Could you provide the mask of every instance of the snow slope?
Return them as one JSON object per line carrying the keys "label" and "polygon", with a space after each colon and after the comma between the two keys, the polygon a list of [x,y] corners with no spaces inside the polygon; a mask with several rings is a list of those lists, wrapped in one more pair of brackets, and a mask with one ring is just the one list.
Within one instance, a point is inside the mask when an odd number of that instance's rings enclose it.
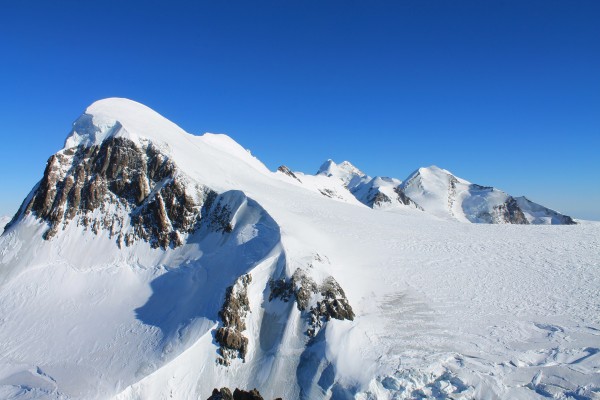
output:
{"label": "snow slope", "polygon": [[3,232],[6,225],[10,222],[11,218],[12,217],[6,216],[0,216],[0,232]]}
{"label": "snow slope", "polygon": [[[56,162],[25,202],[38,198],[0,238],[0,397],[10,399],[206,399],[214,387],[258,388],[266,398],[381,398],[598,398],[600,391],[600,292],[600,223],[586,222],[570,226],[462,224],[453,219],[442,219],[411,207],[399,207],[390,212],[375,212],[357,201],[335,201],[282,172],[272,173],[227,135],[190,135],[143,105],[124,99],[106,99],[93,104],[77,122]],[[59,182],[57,188],[76,187],[78,170],[102,171],[102,150],[117,154],[118,175],[105,174],[110,181],[102,204],[90,211],[95,196],[82,189],[82,203],[44,190],[44,182]],[[215,331],[226,327],[222,312],[224,301],[230,311],[248,307],[237,315],[246,325],[238,330],[248,340],[245,360],[234,357],[222,365]],[[118,233],[131,233],[148,206],[160,228],[181,238],[164,246],[135,235],[129,244],[119,240]],[[136,176],[146,198],[136,200],[118,184],[134,175],[131,165],[142,165],[147,175]],[[336,304],[332,319],[313,325],[309,309],[317,312],[319,304]],[[193,230],[179,229],[182,208],[198,221]],[[332,287],[333,278],[344,291],[300,292],[298,286],[315,284],[322,291]],[[217,196],[197,199],[185,192],[199,186]],[[100,221],[117,216],[122,225],[84,225],[85,219]],[[337,319],[346,298],[356,317]],[[167,175],[153,176],[155,159],[170,167]],[[54,223],[57,233],[46,241],[42,236]],[[234,301],[227,303],[227,288],[234,285]],[[50,198],[53,212],[41,217]],[[532,216],[536,207],[524,203]],[[74,179],[74,186],[60,186]]]}
{"label": "snow slope", "polygon": [[515,198],[502,191],[495,188],[473,184],[461,178],[456,177],[448,171],[435,166],[420,168],[412,174],[403,182],[399,189],[423,209],[428,212],[439,217],[456,219],[463,222],[484,223],[547,224],[575,224],[572,219],[524,198]]}
{"label": "snow slope", "polygon": [[319,173],[315,175],[305,174],[301,172],[292,172],[285,166],[280,166],[276,173],[277,176],[284,181],[295,185],[332,199],[357,205],[361,204],[359,200],[349,191],[347,186],[344,181],[336,177],[332,178],[331,175],[327,175]]}

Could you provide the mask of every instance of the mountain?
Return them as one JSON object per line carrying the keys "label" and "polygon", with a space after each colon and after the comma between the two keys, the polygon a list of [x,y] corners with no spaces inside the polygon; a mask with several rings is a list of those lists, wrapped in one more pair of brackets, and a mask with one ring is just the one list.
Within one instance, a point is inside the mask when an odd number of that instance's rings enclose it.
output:
{"label": "mountain", "polygon": [[315,175],[305,174],[301,172],[292,172],[287,166],[283,165],[278,168],[276,174],[284,181],[298,186],[334,200],[357,205],[361,203],[348,190],[346,184],[343,180],[336,178],[332,179],[329,175],[318,173]]}
{"label": "mountain", "polygon": [[[75,121],[63,149],[50,157],[44,172],[0,238],[0,399],[207,399],[215,388],[258,389],[264,397],[285,399],[537,398],[548,393],[557,398],[593,399],[599,390],[598,313],[590,312],[599,302],[597,256],[600,246],[600,224],[591,222],[559,227],[457,223],[411,207],[399,206],[391,212],[372,211],[350,191],[370,182],[382,191],[401,188],[426,204],[427,191],[418,192],[418,186],[431,187],[422,173],[411,182],[370,178],[349,164],[327,165],[316,175],[297,174],[284,167],[273,173],[228,135],[191,135],[152,110],[131,100],[113,98],[95,102]],[[543,220],[546,210],[516,197],[517,207]]]}
{"label": "mountain", "polygon": [[319,168],[316,175],[322,175],[336,178],[342,181],[345,187],[350,188],[354,188],[362,182],[369,179],[369,177],[349,162],[348,161],[344,161],[338,165],[333,160],[329,159]]}
{"label": "mountain", "polygon": [[331,159],[324,162],[315,175],[309,175],[299,172],[293,172],[286,166],[279,167],[278,172],[294,180],[305,188],[335,199],[354,204],[361,203],[372,208],[388,208],[398,205],[408,205],[419,208],[414,202],[404,197],[402,193],[397,191],[397,187],[401,184],[400,180],[394,178],[380,177],[372,178],[347,161],[337,164]]}
{"label": "mountain", "polygon": [[426,168],[420,168],[408,177],[398,189],[406,196],[411,199],[425,211],[440,217],[449,217],[465,222],[502,224],[506,223],[515,224],[544,224],[563,225],[576,224],[572,218],[532,202],[524,197],[513,197],[504,192],[493,187],[477,185],[455,176],[448,171],[434,166]]}
{"label": "mountain", "polygon": [[[360,202],[372,208],[383,209],[393,209],[405,206],[413,207],[442,218],[455,219],[462,222],[499,224],[539,224],[568,225],[576,223],[572,218],[533,202],[524,197],[514,197],[494,187],[477,185],[455,176],[448,171],[435,166],[420,168],[409,176],[404,182],[396,178],[380,177],[371,178],[347,161],[338,165],[331,160],[327,160],[315,175],[329,177],[336,183],[342,182],[344,186]],[[326,186],[328,182],[322,182],[321,186]]]}

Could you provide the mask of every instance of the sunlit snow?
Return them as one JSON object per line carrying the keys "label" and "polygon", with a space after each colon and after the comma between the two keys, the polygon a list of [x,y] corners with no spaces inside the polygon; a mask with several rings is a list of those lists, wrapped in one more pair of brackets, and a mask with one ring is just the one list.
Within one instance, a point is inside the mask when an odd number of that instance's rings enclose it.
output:
{"label": "sunlit snow", "polygon": [[[332,185],[328,174],[298,175],[300,182],[270,170],[227,135],[192,136],[143,105],[124,99],[106,99],[93,104],[77,121],[64,147],[96,144],[115,134],[139,141],[151,141],[169,156],[189,179],[219,191],[236,210],[231,234],[197,232],[186,237],[183,247],[155,250],[142,240],[121,249],[103,231],[96,235],[72,223],[47,242],[40,237],[46,225],[30,215],[9,228],[0,238],[0,399],[206,399],[214,387],[258,388],[265,398],[348,399],[476,398],[480,399],[599,398],[600,386],[600,223],[583,221],[569,226],[471,224],[461,207],[451,219],[432,199],[413,193],[430,213],[409,206],[376,211],[359,202],[346,188],[352,178],[345,174]],[[312,341],[304,333],[304,322],[295,304],[269,300],[269,279],[290,276],[298,268],[305,268],[318,282],[330,274],[339,282],[356,314],[354,321],[332,319]],[[248,289],[250,309],[246,323],[250,349],[245,362],[236,359],[229,368],[215,363],[217,347],[213,336],[226,287],[247,272],[254,277]],[[444,169],[421,169],[421,175],[436,175],[426,183],[433,185],[445,180]],[[323,195],[322,188],[332,189],[338,196]],[[424,189],[435,192],[435,185]]]}

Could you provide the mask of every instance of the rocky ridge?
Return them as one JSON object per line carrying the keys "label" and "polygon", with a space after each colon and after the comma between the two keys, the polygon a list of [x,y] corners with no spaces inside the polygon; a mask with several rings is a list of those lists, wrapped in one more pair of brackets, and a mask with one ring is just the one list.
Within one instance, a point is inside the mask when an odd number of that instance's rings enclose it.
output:
{"label": "rocky ridge", "polygon": [[[394,178],[380,177],[371,178],[347,161],[340,164],[327,160],[316,173],[342,182],[344,186],[357,200],[371,208],[388,209],[403,205],[436,215],[473,223],[506,224],[551,224],[568,225],[576,223],[572,218],[532,202],[524,197],[513,197],[493,187],[473,184],[455,176],[449,172],[435,166],[420,168],[403,181]],[[320,193],[328,197],[343,197],[326,188],[319,188]]]}
{"label": "rocky ridge", "polygon": [[330,276],[324,279],[321,284],[317,284],[315,280],[307,274],[306,270],[298,268],[289,280],[284,278],[269,281],[270,290],[269,301],[278,299],[284,302],[294,300],[299,311],[301,311],[307,321],[307,329],[305,333],[310,337],[315,337],[322,327],[324,323],[332,319],[345,320],[353,320],[355,315],[349,303],[343,290],[334,278]]}
{"label": "rocky ridge", "polygon": [[245,361],[248,343],[248,338],[244,336],[242,332],[246,329],[245,319],[247,314],[250,310],[247,288],[252,280],[251,274],[245,274],[238,278],[235,283],[227,288],[223,305],[219,312],[219,316],[222,322],[222,326],[217,329],[215,333],[215,340],[220,345],[219,352],[220,356],[216,359],[218,363],[226,366],[230,365],[233,358],[239,358]]}
{"label": "rocky ridge", "polygon": [[204,185],[194,183],[179,171],[176,164],[151,143],[141,146],[126,138],[115,137],[104,140],[100,145],[79,146],[62,150],[49,158],[42,179],[25,201],[9,226],[22,217],[31,214],[47,223],[48,227],[43,238],[49,240],[71,223],[98,234],[103,230],[121,246],[129,246],[137,240],[143,240],[155,247],[176,247],[183,244],[184,236],[197,230],[205,219],[213,231],[227,232],[231,230],[230,220],[231,210],[221,203],[217,193]]}
{"label": "rocky ridge", "polygon": [[[226,387],[222,387],[221,389],[214,388],[212,394],[207,400],[263,400],[263,397],[261,396],[259,391],[255,388],[249,391],[242,390],[237,388],[232,393],[230,389]],[[282,400],[281,398],[277,398],[274,400]]]}

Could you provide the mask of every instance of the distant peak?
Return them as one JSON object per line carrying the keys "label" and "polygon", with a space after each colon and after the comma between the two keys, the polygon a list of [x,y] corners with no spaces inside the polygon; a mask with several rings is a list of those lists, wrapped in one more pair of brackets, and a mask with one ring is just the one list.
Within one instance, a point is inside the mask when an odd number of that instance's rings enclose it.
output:
{"label": "distant peak", "polygon": [[451,172],[445,169],[439,167],[435,165],[433,165],[426,167],[422,167],[413,172],[403,183],[403,188],[409,185],[416,180],[423,181],[436,181],[445,182],[449,179],[457,181],[466,184],[470,184],[470,182],[455,175]]}
{"label": "distant peak", "polygon": [[448,170],[439,167],[435,165],[431,165],[431,166],[419,168],[414,174],[418,174],[424,176],[441,176],[448,175],[457,178],[453,173]]}
{"label": "distant peak", "polygon": [[352,169],[357,171],[361,171],[351,163],[348,161],[343,161],[343,162],[339,164],[340,169],[341,168],[348,169]]}
{"label": "distant peak", "polygon": [[435,165],[433,165],[426,167],[422,167],[418,169],[419,172],[423,172],[442,173],[446,173],[451,174],[450,172]]}
{"label": "distant peak", "polygon": [[345,171],[345,172],[360,176],[366,175],[361,171],[358,168],[348,161],[343,161],[337,165],[332,159],[328,159],[328,160],[324,162],[318,170],[317,174],[335,174],[335,171]]}
{"label": "distant peak", "polygon": [[365,174],[348,161],[344,161],[337,165],[333,160],[329,159],[323,163],[319,169],[316,175],[322,175],[339,178],[346,186],[354,179],[360,179],[367,176]]}
{"label": "distant peak", "polygon": [[337,167],[337,165],[332,159],[328,159],[321,165],[317,172],[317,175],[325,173],[331,170],[332,168]]}

